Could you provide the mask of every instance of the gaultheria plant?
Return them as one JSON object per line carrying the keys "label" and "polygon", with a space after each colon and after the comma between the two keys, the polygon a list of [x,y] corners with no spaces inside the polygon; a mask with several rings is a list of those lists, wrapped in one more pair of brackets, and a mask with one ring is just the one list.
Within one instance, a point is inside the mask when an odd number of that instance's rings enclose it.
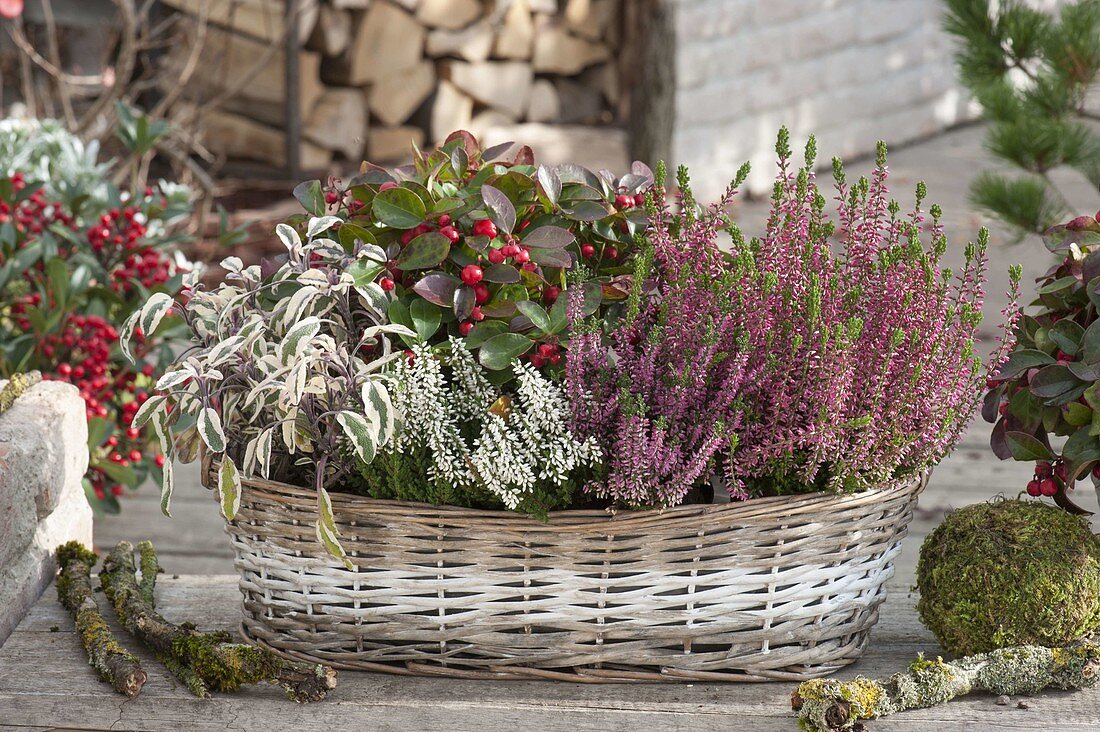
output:
{"label": "gaultheria plant", "polygon": [[742,281],[734,291],[734,309],[752,308],[767,325],[751,331],[757,377],[749,385],[741,440],[725,468],[732,487],[746,486],[754,492],[783,492],[817,488],[858,490],[926,470],[944,457],[953,447],[977,407],[987,376],[1003,361],[1012,344],[1020,268],[1012,267],[1010,300],[1000,342],[984,365],[975,352],[975,339],[982,317],[988,232],[982,228],[976,244],[967,244],[961,272],[940,265],[947,246],[939,206],[932,205],[928,222],[921,208],[927,189],[919,183],[914,210],[902,217],[899,204],[888,197],[885,144],[879,143],[873,175],[848,186],[840,160],[833,161],[837,224],[825,216],[826,197],[817,188],[812,171],[816,151],[813,137],[806,148],[806,167],[792,172],[787,132],[782,130],[777,145],[780,172],[774,189],[772,210],[764,237],[746,246],[735,236],[734,256]]}

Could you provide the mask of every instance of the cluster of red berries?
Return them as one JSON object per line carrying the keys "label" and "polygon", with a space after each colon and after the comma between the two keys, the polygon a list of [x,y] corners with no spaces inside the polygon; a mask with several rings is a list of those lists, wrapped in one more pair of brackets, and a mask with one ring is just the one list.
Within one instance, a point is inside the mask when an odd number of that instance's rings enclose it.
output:
{"label": "cluster of red berries", "polygon": [[[148,244],[144,238],[147,232],[140,209],[136,207],[112,208],[103,215],[87,230],[87,239],[92,249],[110,273],[110,287],[119,294],[127,295],[135,291],[137,282],[147,289],[167,283],[171,276],[171,263],[167,256]],[[146,194],[152,194],[151,189],[147,189]]]}
{"label": "cluster of red berries", "polygon": [[554,343],[541,343],[534,351],[527,355],[530,362],[537,370],[548,364],[557,365],[563,361],[562,347]]}
{"label": "cluster of red berries", "polygon": [[[39,234],[51,223],[57,222],[70,227],[74,225],[72,217],[67,214],[59,203],[47,200],[44,190],[40,188],[36,190],[28,197],[17,203],[11,203],[0,200],[0,224],[11,223],[18,233]],[[14,192],[19,192],[26,188],[25,175],[17,172],[7,178]]]}
{"label": "cluster of red berries", "polygon": [[[148,391],[136,387],[137,373],[128,369],[113,369],[110,359],[111,349],[119,337],[116,328],[98,315],[73,315],[59,334],[46,335],[40,347],[44,356],[51,359],[57,357],[62,359],[56,368],[56,374],[44,378],[71,383],[77,387],[86,405],[86,414],[89,420],[112,416],[110,406],[115,406],[117,411],[113,416],[119,427],[104,442],[105,458],[121,466],[142,461],[145,441],[141,431],[129,426],[138,409],[149,397]],[[105,471],[93,466],[87,475],[97,498],[103,499],[108,491],[117,496],[124,490],[124,485],[113,484]],[[153,365],[145,365],[141,373],[147,377],[153,376]],[[156,458],[157,467],[163,466],[163,455]]]}
{"label": "cluster of red berries", "polygon": [[1041,461],[1036,464],[1035,476],[1027,485],[1026,490],[1029,495],[1035,497],[1041,496],[1050,497],[1058,493],[1060,485],[1066,485],[1067,471],[1065,464],[1060,462],[1054,465],[1047,461]]}

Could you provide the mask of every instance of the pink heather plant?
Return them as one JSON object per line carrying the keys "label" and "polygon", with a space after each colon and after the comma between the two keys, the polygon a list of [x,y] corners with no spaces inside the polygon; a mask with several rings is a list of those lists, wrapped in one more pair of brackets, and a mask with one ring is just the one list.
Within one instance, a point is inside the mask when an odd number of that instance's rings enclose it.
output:
{"label": "pink heather plant", "polygon": [[[748,243],[722,214],[747,170],[743,170],[717,206],[700,211],[681,177],[681,212],[674,215],[655,200],[649,237],[654,269],[653,293],[643,297],[640,281],[625,318],[604,339],[589,325],[582,325],[571,346],[567,377],[574,400],[574,428],[583,436],[596,435],[608,457],[608,475],[589,489],[629,505],[675,505],[696,485],[721,470],[732,498],[823,489],[858,490],[926,470],[950,452],[977,406],[987,376],[1000,365],[1012,344],[1019,270],[1013,267],[1011,300],[1001,341],[984,366],[973,350],[984,295],[987,231],[966,248],[966,264],[958,275],[939,265],[947,244],[936,205],[927,226],[921,208],[926,188],[918,186],[916,208],[904,218],[886,192],[885,146],[880,143],[875,174],[848,187],[840,161],[834,160],[839,227],[825,219],[825,198],[813,181],[814,139],[807,144],[805,168],[792,172],[787,131],[782,129],[778,140],[779,172],[766,234]],[[721,229],[734,238],[731,253],[718,248]]]}

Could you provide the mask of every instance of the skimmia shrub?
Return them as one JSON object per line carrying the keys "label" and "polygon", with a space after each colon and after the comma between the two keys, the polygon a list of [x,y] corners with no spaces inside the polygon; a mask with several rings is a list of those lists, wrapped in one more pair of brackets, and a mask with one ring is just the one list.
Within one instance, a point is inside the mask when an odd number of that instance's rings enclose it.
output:
{"label": "skimmia shrub", "polygon": [[96,163],[94,146],[88,148],[53,122],[20,123],[0,121],[0,158],[11,173],[0,178],[0,377],[37,368],[46,378],[74,383],[85,402],[89,426],[90,467],[83,484],[92,506],[111,513],[120,510],[116,499],[127,488],[137,488],[149,474],[156,478],[163,461],[151,434],[129,425],[134,414],[151,391],[155,373],[171,360],[174,331],[168,328],[136,345],[134,364],[123,358],[116,343],[121,323],[144,304],[151,293],[176,294],[188,263],[172,251],[178,226],[192,210],[187,189],[163,183],[137,192],[120,191],[103,179],[109,166]]}
{"label": "skimmia shrub", "polygon": [[1100,486],[1100,319],[1100,216],[1080,216],[1046,231],[1045,241],[1049,249],[1062,259],[1038,280],[1037,298],[1023,317],[1017,331],[1018,343],[997,375],[991,380],[982,413],[986,420],[995,423],[990,442],[999,458],[1036,462],[1035,476],[1025,488],[1030,495],[1052,497],[1055,502],[1071,511],[1081,511],[1066,492],[1091,473],[1094,486]]}

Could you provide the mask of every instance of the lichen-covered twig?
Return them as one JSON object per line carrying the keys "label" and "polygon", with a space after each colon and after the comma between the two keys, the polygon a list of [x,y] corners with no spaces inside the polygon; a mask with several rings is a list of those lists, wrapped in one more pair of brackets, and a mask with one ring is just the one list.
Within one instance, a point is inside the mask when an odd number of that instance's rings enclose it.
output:
{"label": "lichen-covered twig", "polygon": [[792,707],[798,712],[800,729],[812,732],[829,732],[853,729],[859,720],[882,717],[909,709],[928,708],[976,691],[985,691],[998,695],[1031,695],[1048,688],[1068,690],[1093,687],[1100,678],[1100,643],[1083,642],[1065,647],[1017,646],[969,656],[949,662],[919,658],[904,672],[895,674],[884,680],[876,680],[860,677],[848,682],[829,679],[820,679],[803,682],[791,696]]}
{"label": "lichen-covered twig", "polygon": [[117,641],[100,613],[91,585],[90,572],[96,561],[96,555],[76,541],[71,541],[57,549],[60,574],[56,583],[59,600],[72,616],[91,665],[102,679],[108,682],[119,692],[129,697],[135,697],[148,679],[137,658],[123,648]]}
{"label": "lichen-covered twig", "polygon": [[41,381],[41,374],[38,370],[29,372],[12,374],[5,385],[0,390],[0,415],[10,409],[15,400],[33,386]]}
{"label": "lichen-covered twig", "polygon": [[[195,694],[204,695],[207,689],[224,692],[236,691],[245,683],[270,682],[282,686],[290,698],[298,702],[322,700],[336,684],[336,672],[331,667],[283,660],[268,650],[245,644],[232,643],[229,634],[221,632],[203,633],[190,626],[170,623],[157,612],[147,597],[152,595],[156,572],[152,571],[139,583],[136,576],[132,544],[121,541],[107,557],[100,575],[104,590],[111,601],[122,624],[159,656],[166,659],[170,668]],[[155,553],[150,545],[143,547],[142,568],[156,565]]]}

